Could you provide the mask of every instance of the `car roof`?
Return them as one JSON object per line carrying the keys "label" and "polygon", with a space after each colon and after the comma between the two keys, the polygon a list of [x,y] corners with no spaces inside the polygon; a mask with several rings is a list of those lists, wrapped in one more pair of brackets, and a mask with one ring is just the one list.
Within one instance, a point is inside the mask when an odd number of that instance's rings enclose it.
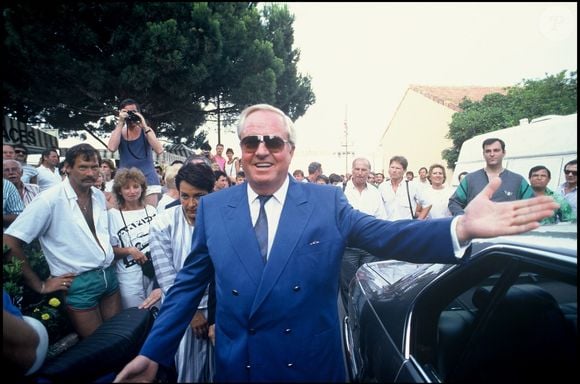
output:
{"label": "car roof", "polygon": [[550,252],[564,256],[577,258],[577,222],[567,222],[541,226],[534,230],[522,234],[506,236],[501,236],[489,239],[473,239],[474,249],[494,244],[503,245],[510,245]]}

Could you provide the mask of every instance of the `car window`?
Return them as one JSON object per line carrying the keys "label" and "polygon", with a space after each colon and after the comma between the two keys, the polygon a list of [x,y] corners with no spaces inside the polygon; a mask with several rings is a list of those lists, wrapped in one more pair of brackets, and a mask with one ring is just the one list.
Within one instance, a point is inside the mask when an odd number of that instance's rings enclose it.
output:
{"label": "car window", "polygon": [[430,288],[421,298],[415,311],[412,329],[412,356],[433,381],[480,381],[484,382],[534,380],[548,372],[553,372],[554,376],[563,377],[564,372],[573,373],[576,358],[577,322],[577,293],[576,270],[556,263],[539,262],[504,252],[493,252],[482,257],[469,268],[465,268],[459,273],[451,274]]}

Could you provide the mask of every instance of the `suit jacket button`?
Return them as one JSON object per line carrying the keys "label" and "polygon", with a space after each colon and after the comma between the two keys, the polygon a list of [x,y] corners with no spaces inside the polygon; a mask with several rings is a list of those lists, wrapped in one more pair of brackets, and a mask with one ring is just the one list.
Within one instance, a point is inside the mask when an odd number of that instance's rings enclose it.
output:
{"label": "suit jacket button", "polygon": [[302,288],[298,285],[295,285],[292,289],[296,292],[300,290]]}
{"label": "suit jacket button", "polygon": [[234,289],[233,291],[232,289],[232,293],[234,296],[238,296],[239,294],[239,292],[238,291]]}
{"label": "suit jacket button", "polygon": [[290,334],[292,330],[289,328],[287,329],[285,329],[284,332],[286,334]]}
{"label": "suit jacket button", "polygon": [[250,369],[251,367],[250,363],[249,365],[248,363],[245,367],[246,369]]}
{"label": "suit jacket button", "polygon": [[289,363],[288,362],[287,367],[292,368],[294,364],[293,363]]}
{"label": "suit jacket button", "polygon": [[252,335],[256,334],[256,330],[254,328],[250,328],[252,329],[249,329],[249,333]]}

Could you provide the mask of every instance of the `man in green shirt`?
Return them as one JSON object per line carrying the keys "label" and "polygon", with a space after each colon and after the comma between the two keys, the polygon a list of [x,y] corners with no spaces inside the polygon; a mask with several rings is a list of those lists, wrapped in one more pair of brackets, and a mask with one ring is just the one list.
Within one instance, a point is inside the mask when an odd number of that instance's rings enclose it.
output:
{"label": "man in green shirt", "polygon": [[529,172],[529,182],[534,192],[535,196],[544,195],[552,197],[560,206],[560,208],[554,211],[554,215],[544,219],[540,222],[542,225],[547,224],[554,224],[554,223],[571,221],[576,219],[571,206],[564,197],[547,188],[551,178],[551,173],[549,169],[542,165],[538,165],[531,168]]}

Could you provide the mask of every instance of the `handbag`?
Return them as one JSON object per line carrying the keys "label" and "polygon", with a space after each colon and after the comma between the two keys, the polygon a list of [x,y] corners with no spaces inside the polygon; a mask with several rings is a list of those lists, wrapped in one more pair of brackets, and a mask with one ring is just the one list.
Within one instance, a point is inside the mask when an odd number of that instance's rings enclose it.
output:
{"label": "handbag", "polygon": [[154,268],[150,254],[150,252],[146,252],[145,254],[147,257],[147,261],[141,265],[142,270],[143,274],[151,279],[155,278],[155,272]]}
{"label": "handbag", "polygon": [[405,180],[406,184],[406,190],[409,204],[409,208],[411,213],[411,216],[413,220],[417,219],[417,217],[415,213],[413,211],[410,197],[409,188],[409,180]]}

